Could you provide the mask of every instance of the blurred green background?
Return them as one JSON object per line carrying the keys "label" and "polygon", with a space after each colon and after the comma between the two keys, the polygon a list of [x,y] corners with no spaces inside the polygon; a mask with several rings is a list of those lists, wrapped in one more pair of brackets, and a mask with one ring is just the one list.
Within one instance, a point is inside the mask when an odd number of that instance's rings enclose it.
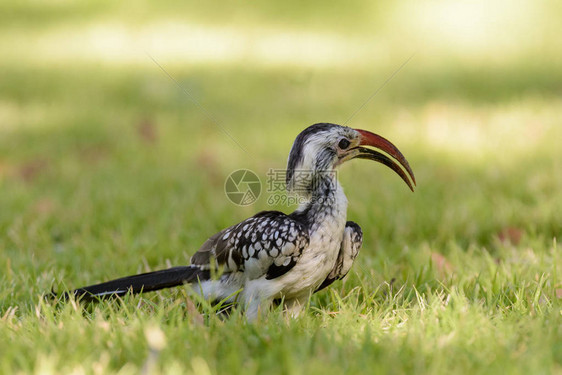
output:
{"label": "blurred green background", "polygon": [[[184,264],[210,234],[268,207],[266,193],[251,207],[238,207],[229,202],[223,191],[224,181],[231,171],[248,167],[265,181],[269,168],[283,168],[294,137],[307,126],[317,122],[343,123],[411,56],[411,60],[347,125],[376,132],[392,140],[405,154],[416,174],[419,187],[413,195],[392,171],[361,161],[344,166],[339,176],[350,201],[349,218],[360,223],[366,236],[360,264],[356,264],[348,289],[362,279],[377,284],[396,278],[398,284],[410,284],[418,271],[432,262],[442,265],[426,277],[435,283],[451,277],[451,268],[462,274],[467,258],[456,258],[450,253],[476,254],[481,250],[497,261],[512,261],[524,269],[515,279],[535,282],[547,263],[554,269],[549,285],[551,295],[562,288],[552,240],[562,234],[562,3],[558,1],[462,1],[426,0],[325,2],[143,1],[3,0],[0,4],[0,235],[1,313],[14,306],[29,310],[39,294],[52,287],[74,287],[169,264]],[[325,300],[317,296],[313,303],[321,307]],[[466,275],[479,272],[477,262]],[[291,207],[272,207],[289,212]]]}
{"label": "blurred green background", "polygon": [[[304,127],[317,122],[343,123],[414,53],[410,62],[347,125],[384,134],[403,150],[417,174],[419,190],[412,196],[391,171],[358,162],[346,165],[339,174],[351,200],[350,217],[367,223],[365,231],[373,242],[388,238],[397,249],[418,241],[442,245],[452,240],[466,244],[488,245],[505,228],[551,241],[562,229],[562,146],[562,42],[561,3],[544,1],[424,1],[323,3],[218,2],[5,1],[0,4],[0,223],[2,252],[35,255],[18,261],[34,261],[71,272],[96,272],[95,280],[112,271],[83,263],[78,253],[99,252],[105,257],[131,255],[132,250],[154,262],[194,252],[206,235],[268,206],[266,193],[253,207],[241,208],[231,205],[222,192],[225,178],[233,169],[250,168],[264,179],[269,168],[283,168],[292,140]],[[83,236],[95,241],[85,246]],[[178,83],[171,80],[153,59]]]}

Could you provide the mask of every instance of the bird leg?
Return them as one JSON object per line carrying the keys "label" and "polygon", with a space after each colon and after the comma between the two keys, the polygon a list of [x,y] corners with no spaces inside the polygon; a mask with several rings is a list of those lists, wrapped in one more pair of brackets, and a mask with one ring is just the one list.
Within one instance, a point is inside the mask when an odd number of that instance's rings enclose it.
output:
{"label": "bird leg", "polygon": [[285,300],[284,305],[284,311],[288,319],[289,318],[297,318],[304,310],[307,304],[310,294],[306,293],[298,297],[287,300]]}

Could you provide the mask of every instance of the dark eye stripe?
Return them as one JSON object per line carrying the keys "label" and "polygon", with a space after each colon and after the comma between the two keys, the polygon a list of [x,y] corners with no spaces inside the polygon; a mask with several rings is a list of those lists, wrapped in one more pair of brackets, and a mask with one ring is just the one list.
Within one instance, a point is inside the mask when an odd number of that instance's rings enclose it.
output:
{"label": "dark eye stripe", "polygon": [[350,144],[350,141],[344,138],[339,141],[338,147],[343,150],[348,148]]}

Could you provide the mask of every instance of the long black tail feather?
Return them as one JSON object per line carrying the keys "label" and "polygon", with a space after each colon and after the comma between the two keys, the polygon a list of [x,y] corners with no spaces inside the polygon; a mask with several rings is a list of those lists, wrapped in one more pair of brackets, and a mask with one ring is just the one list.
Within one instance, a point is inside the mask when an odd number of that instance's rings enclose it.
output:
{"label": "long black tail feather", "polygon": [[[172,268],[135,275],[121,278],[98,284],[83,287],[59,295],[59,297],[65,299],[72,295],[82,300],[92,300],[120,296],[129,293],[135,294],[143,292],[149,292],[195,282],[207,280],[210,278],[210,270],[202,270],[198,267],[192,266],[179,266]],[[51,293],[50,297],[56,297],[57,293]]]}

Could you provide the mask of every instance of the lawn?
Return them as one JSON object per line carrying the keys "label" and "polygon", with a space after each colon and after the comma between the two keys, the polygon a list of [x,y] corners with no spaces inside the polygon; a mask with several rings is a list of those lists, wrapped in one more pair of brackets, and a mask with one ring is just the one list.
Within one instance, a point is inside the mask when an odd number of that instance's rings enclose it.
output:
{"label": "lawn", "polygon": [[[559,4],[547,1],[523,2],[516,8],[503,1],[451,7],[442,1],[355,2],[329,7],[316,0],[302,7],[298,2],[242,4],[208,2],[124,3],[66,0],[46,3],[28,0],[2,2],[0,11],[0,199],[0,373],[105,373],[220,374],[463,373],[562,374],[562,250],[562,131],[562,48]],[[242,167],[255,171],[265,185],[268,169],[283,169],[293,140],[303,128],[317,122],[342,123],[375,132],[392,140],[409,159],[419,185],[414,194],[388,168],[360,161],[347,164],[338,173],[350,203],[347,217],[363,226],[364,245],[348,278],[313,296],[303,316],[290,320],[278,309],[249,324],[237,309],[227,319],[185,287],[91,305],[45,303],[43,295],[52,289],[65,290],[139,272],[184,264],[210,235],[259,211],[271,208],[289,212],[295,207],[269,204],[266,190],[252,206],[235,206],[225,196],[224,183],[229,173]],[[355,116],[351,115],[414,53],[413,57]]]}

